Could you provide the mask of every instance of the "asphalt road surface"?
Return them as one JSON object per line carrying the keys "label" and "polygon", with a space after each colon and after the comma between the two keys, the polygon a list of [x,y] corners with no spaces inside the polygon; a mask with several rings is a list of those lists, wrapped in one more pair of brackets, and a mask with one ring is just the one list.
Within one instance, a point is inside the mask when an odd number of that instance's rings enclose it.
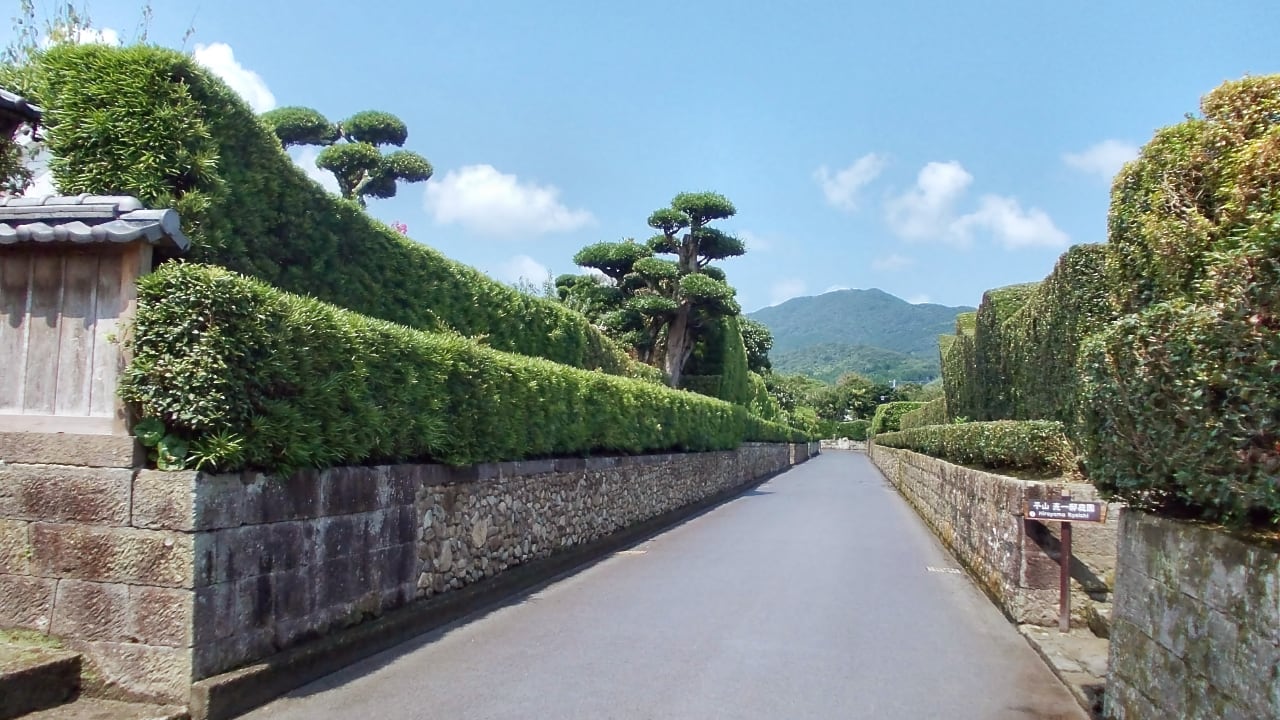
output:
{"label": "asphalt road surface", "polygon": [[244,717],[278,720],[373,719],[622,719],[801,718],[997,720],[1005,719],[1082,720],[1087,717],[1013,627],[965,575],[942,570],[959,567],[864,455],[833,450],[639,545],[459,623],[420,637],[302,688]]}

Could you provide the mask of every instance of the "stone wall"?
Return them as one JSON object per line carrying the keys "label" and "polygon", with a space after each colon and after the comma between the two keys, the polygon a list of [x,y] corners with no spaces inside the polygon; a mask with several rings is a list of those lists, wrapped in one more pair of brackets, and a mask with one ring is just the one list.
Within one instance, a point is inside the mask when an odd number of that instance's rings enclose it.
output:
{"label": "stone wall", "polygon": [[[1027,481],[960,466],[911,451],[882,447],[871,443],[870,458],[1014,622],[1056,626],[1059,615],[1059,523],[1031,520],[1023,517],[1027,500],[1039,499],[1057,500],[1065,489],[1075,500],[1097,501],[1096,491],[1091,484]],[[1106,524],[1073,523],[1073,580],[1072,625],[1087,625],[1091,618],[1090,598],[1105,600],[1114,580],[1118,507],[1110,507]]]}
{"label": "stone wall", "polygon": [[1211,528],[1126,510],[1120,524],[1117,583],[1106,700],[1107,717],[1131,720],[1150,718],[1280,718],[1280,547],[1245,541]]}
{"label": "stone wall", "polygon": [[[815,444],[745,444],[736,451],[485,464],[461,469],[427,464],[304,471],[286,478],[250,473],[225,475],[31,463],[36,456],[0,443],[0,628],[42,632],[85,654],[91,694],[185,703],[192,682],[254,661],[339,628],[353,625],[418,600],[465,586],[531,560],[544,557],[786,469],[817,452]],[[133,458],[128,451],[102,457]]]}

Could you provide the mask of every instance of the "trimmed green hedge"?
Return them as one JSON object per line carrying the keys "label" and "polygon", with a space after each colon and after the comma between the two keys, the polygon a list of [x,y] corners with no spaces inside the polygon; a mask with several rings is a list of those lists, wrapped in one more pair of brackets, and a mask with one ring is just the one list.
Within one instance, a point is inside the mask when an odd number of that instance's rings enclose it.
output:
{"label": "trimmed green hedge", "polygon": [[1101,490],[1136,507],[1182,517],[1195,517],[1236,527],[1280,527],[1280,216],[1278,212],[1268,225],[1251,234],[1257,246],[1227,256],[1211,285],[1219,295],[1217,303],[1197,303],[1176,299],[1124,317],[1090,340],[1082,351],[1081,437],[1086,471]]}
{"label": "trimmed green hedge", "polygon": [[713,320],[702,334],[688,363],[681,380],[681,388],[737,404],[746,405],[750,403],[753,393],[750,382],[746,351],[737,316],[729,316]]}
{"label": "trimmed green hedge", "polygon": [[754,417],[743,407],[660,386],[494,350],[459,336],[424,332],[347,311],[319,301],[282,292],[264,283],[212,266],[172,262],[141,281],[132,348],[134,354],[120,391],[141,419],[139,436],[158,449],[162,467],[194,466],[230,470],[249,467],[282,470],[312,466],[435,460],[454,465],[595,452],[697,451],[734,448],[740,441],[805,441],[800,432]]}
{"label": "trimmed green hedge", "polygon": [[931,425],[941,425],[949,422],[945,396],[926,403],[922,406],[903,415],[900,420],[900,429],[904,430]]}
{"label": "trimmed green hedge", "polygon": [[874,442],[880,446],[906,449],[964,465],[975,465],[995,470],[1019,470],[1070,473],[1077,467],[1075,455],[1061,423],[1053,421],[993,421],[965,423],[954,425],[935,425],[875,435]]}
{"label": "trimmed green hedge", "polygon": [[907,401],[898,401],[879,405],[873,415],[869,431],[872,436],[882,433],[896,431],[901,429],[900,423],[902,416],[924,405],[926,403]]}
{"label": "trimmed green hedge", "polygon": [[1077,245],[1062,254],[1053,272],[1041,283],[989,291],[980,306],[972,340],[963,335],[939,342],[943,358],[944,386],[951,416],[980,420],[1013,419],[1023,420],[1052,419],[1063,423],[1071,431],[1077,418],[1078,377],[1076,362],[1078,350],[1086,336],[1104,327],[1115,315],[1109,301],[1105,273],[1106,245]]}
{"label": "trimmed green hedge", "polygon": [[955,409],[957,415],[980,421],[1016,418],[1015,407],[1020,389],[1013,382],[1015,360],[1009,351],[1019,342],[1006,327],[1006,322],[1026,304],[1039,287],[1039,283],[1028,283],[990,290],[985,293],[977,311],[974,339],[973,376],[965,380],[975,385],[970,395],[977,400],[977,406]]}
{"label": "trimmed green hedge", "polygon": [[856,441],[863,441],[868,440],[871,423],[871,421],[863,419],[837,423],[831,436],[832,438],[844,438]]}
{"label": "trimmed green hedge", "polygon": [[1087,342],[1081,353],[1080,432],[1086,470],[1101,490],[1133,506],[1181,517],[1194,517],[1235,527],[1277,529],[1280,521],[1280,74],[1225,83],[1202,100],[1203,115],[1162,130],[1117,177],[1113,188],[1106,267],[1111,301],[1127,314]]}
{"label": "trimmed green hedge", "polygon": [[1104,328],[1116,316],[1109,301],[1105,273],[1106,245],[1075,245],[1062,255],[1052,272],[1018,312],[1006,322],[1007,354],[1010,360],[1010,382],[1015,389],[1009,415],[1010,419],[1050,419],[1062,422],[1071,435],[1078,414],[1079,376],[1077,361],[1079,349],[1086,337]]}
{"label": "trimmed green hedge", "polygon": [[944,394],[951,417],[976,418],[975,411],[982,405],[978,385],[975,380],[977,376],[974,331],[977,313],[965,313],[956,317],[956,333],[949,342],[940,341]]}
{"label": "trimmed green hedge", "polygon": [[184,54],[155,47],[112,48],[99,45],[69,45],[53,48],[38,58],[31,87],[43,109],[53,170],[63,193],[133,194],[151,207],[176,207],[193,242],[190,260],[224,266],[289,291],[307,295],[367,315],[430,331],[453,330],[498,349],[660,382],[662,373],[633,361],[581,315],[556,302],[527,296],[400,234],[367,215],[357,204],[329,195],[288,158],[276,137],[234,92]]}

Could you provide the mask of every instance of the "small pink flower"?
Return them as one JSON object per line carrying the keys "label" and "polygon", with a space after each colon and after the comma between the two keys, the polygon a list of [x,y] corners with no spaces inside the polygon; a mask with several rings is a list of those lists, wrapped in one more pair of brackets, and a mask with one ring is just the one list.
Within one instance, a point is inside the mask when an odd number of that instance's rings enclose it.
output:
{"label": "small pink flower", "polygon": [[392,223],[392,227],[399,233],[403,235],[407,235],[408,229],[407,224],[397,221]]}

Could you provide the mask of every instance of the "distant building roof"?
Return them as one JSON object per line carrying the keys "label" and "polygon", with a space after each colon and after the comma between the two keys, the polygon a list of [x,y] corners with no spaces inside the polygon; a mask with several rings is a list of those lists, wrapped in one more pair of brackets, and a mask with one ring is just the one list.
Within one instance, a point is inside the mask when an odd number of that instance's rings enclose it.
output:
{"label": "distant building roof", "polygon": [[130,196],[109,196],[79,195],[36,198],[13,197],[0,199],[0,245],[23,243],[71,243],[75,244],[124,243],[142,240],[158,246],[185,251],[191,243],[181,230],[179,214],[173,209],[146,210],[139,200]]}
{"label": "distant building roof", "polygon": [[17,115],[29,122],[36,123],[41,120],[42,110],[25,99],[0,87],[0,111],[7,111]]}

